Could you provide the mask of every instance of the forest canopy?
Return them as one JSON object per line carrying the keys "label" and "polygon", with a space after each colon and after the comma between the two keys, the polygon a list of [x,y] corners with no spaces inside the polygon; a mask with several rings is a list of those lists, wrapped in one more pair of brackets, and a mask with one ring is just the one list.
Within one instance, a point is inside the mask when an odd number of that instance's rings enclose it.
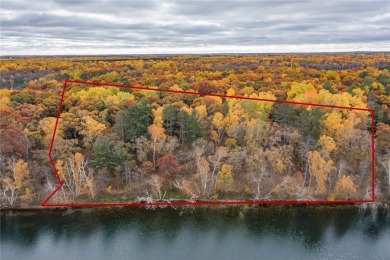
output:
{"label": "forest canopy", "polygon": [[[208,96],[214,94],[358,108],[375,109],[375,137],[376,197],[385,200],[390,193],[390,139],[389,96],[390,92],[388,54],[304,54],[298,55],[250,55],[188,56],[70,57],[2,58],[1,106],[1,156],[0,189],[2,206],[31,205],[40,204],[58,185],[47,155],[55,124],[64,81],[73,80],[147,87],[155,90],[140,90],[125,88],[71,84],[67,86],[52,154],[63,186],[49,202],[62,203],[158,201],[167,200],[249,200],[259,201],[282,200],[339,200],[372,199],[371,163],[371,114],[365,111],[307,106]],[[161,92],[157,89],[200,92],[199,96]]]}

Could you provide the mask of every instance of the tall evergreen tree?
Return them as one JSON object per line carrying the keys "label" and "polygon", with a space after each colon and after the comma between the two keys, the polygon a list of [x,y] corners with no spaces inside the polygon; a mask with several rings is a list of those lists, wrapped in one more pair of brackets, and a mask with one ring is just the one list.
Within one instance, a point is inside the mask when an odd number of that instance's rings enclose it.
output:
{"label": "tall evergreen tree", "polygon": [[164,108],[163,115],[164,123],[163,125],[166,133],[171,136],[177,136],[181,144],[191,144],[197,139],[203,137],[203,133],[204,131],[202,126],[198,119],[197,115],[194,109],[190,115],[184,110],[180,110],[168,104],[168,106]]}
{"label": "tall evergreen tree", "polygon": [[288,104],[279,103],[275,103],[272,109],[270,114],[270,118],[274,121],[279,124],[284,125],[291,127],[293,126],[294,122],[298,121],[297,120],[297,115],[294,109],[294,105]]}
{"label": "tall evergreen tree", "polygon": [[176,108],[171,105],[168,105],[164,108],[163,113],[163,124],[165,131],[167,134],[167,135],[171,136],[176,135],[174,134],[178,132],[178,121],[177,123],[178,112]]}
{"label": "tall evergreen tree", "polygon": [[98,137],[95,142],[93,146],[93,153],[92,151],[93,158],[91,161],[91,165],[96,169],[98,170],[106,167],[108,170],[112,170],[115,165],[113,161],[112,160],[112,152],[110,144],[108,139],[104,137]]}
{"label": "tall evergreen tree", "polygon": [[143,99],[140,103],[139,105],[130,107],[128,110],[128,115],[129,119],[128,122],[128,140],[134,142],[138,137],[143,136],[147,136],[148,134],[147,128],[152,122],[153,115],[151,106],[147,103],[147,100]]}
{"label": "tall evergreen tree", "polygon": [[301,112],[298,117],[298,119],[296,122],[296,126],[300,131],[301,137],[302,135],[303,140],[311,144],[310,146],[312,149],[314,145],[320,137],[321,133],[324,128],[324,126],[322,123],[323,118],[324,114],[323,109],[317,108],[313,108],[309,111],[305,109]]}
{"label": "tall evergreen tree", "polygon": [[204,135],[204,130],[202,125],[199,121],[195,110],[193,110],[191,114],[188,118],[188,134],[187,132],[188,138],[188,144],[191,144],[196,140],[203,137]]}
{"label": "tall evergreen tree", "polygon": [[141,136],[147,136],[148,134],[147,128],[152,122],[153,115],[151,106],[147,102],[144,98],[138,105],[134,105],[123,111],[118,112],[116,119],[116,122],[114,128],[118,134],[122,141],[131,142],[135,142],[136,139]]}

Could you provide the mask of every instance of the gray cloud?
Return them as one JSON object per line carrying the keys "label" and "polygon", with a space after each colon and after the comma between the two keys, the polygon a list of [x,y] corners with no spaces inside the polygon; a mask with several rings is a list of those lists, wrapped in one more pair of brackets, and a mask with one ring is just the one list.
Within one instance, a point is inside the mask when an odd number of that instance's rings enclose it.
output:
{"label": "gray cloud", "polygon": [[7,1],[1,1],[1,54],[74,54],[112,53],[207,52],[244,51],[303,51],[312,50],[316,51],[343,50],[389,50],[390,42],[390,5],[388,1],[357,1],[342,0],[318,1],[170,1],[163,2],[147,0],[141,1],[28,1]]}

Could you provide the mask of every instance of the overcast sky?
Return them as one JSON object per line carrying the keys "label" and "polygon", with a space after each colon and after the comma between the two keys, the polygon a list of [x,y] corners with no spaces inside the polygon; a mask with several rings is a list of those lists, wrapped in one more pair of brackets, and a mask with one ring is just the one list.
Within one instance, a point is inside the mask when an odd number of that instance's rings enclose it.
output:
{"label": "overcast sky", "polygon": [[204,53],[227,52],[295,52],[318,51],[390,51],[390,1],[309,0],[303,1],[191,1],[183,0],[173,1],[131,0],[81,1],[47,1],[43,0],[7,1],[1,0],[1,55],[88,54],[128,54],[151,53]]}

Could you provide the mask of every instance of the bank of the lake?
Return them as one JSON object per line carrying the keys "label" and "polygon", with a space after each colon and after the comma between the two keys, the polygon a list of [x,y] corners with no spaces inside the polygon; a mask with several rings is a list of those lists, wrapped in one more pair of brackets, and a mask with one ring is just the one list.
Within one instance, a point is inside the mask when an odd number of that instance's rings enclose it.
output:
{"label": "bank of the lake", "polygon": [[185,259],[306,259],[388,259],[390,255],[390,213],[387,205],[367,204],[362,205],[308,206],[245,206],[189,207],[145,209],[141,207],[111,208],[87,208],[77,209],[73,208],[1,210],[1,259]]}

